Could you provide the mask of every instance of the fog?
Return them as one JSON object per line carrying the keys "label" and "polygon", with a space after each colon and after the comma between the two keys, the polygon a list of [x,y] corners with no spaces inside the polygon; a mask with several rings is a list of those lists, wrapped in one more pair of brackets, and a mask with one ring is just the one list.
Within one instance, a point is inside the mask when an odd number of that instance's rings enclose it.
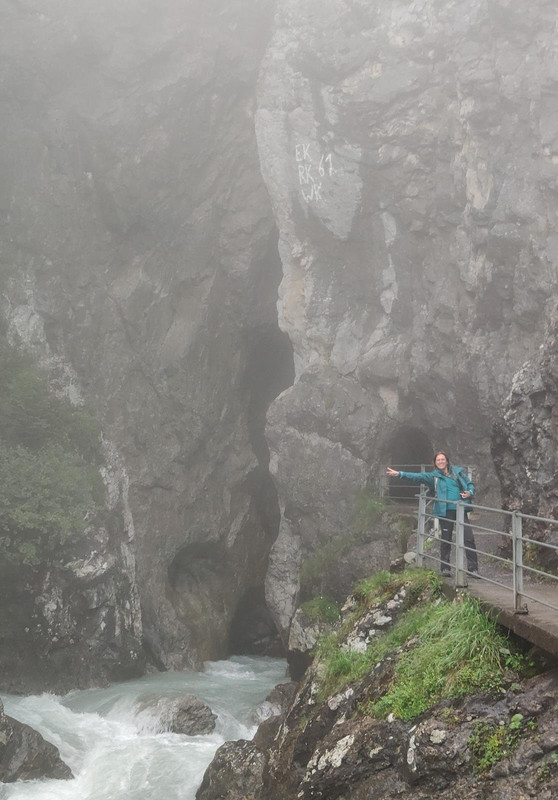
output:
{"label": "fog", "polygon": [[176,0],[0,0],[0,643],[0,689],[11,696],[88,690],[160,672],[205,674],[207,663],[249,658],[266,673],[269,658],[308,663],[290,638],[302,603],[326,592],[341,606],[355,584],[400,558],[403,536],[387,523],[354,533],[362,504],[375,507],[387,464],[429,463],[429,450],[448,452],[455,463],[470,466],[483,503],[498,508],[521,507],[546,518],[557,514],[555,436],[558,253],[558,32],[555,0],[230,0],[187,2]]}

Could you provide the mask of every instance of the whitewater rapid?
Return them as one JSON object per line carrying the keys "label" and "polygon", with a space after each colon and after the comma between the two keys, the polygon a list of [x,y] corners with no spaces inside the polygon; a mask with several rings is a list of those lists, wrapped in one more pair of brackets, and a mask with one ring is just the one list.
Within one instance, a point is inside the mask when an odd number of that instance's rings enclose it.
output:
{"label": "whitewater rapid", "polygon": [[[47,694],[25,697],[3,696],[5,713],[33,727],[60,750],[61,757],[70,767],[75,777],[69,781],[47,780],[0,784],[0,800],[193,800],[204,773],[216,750],[224,741],[241,738],[250,739],[255,733],[258,716],[257,708],[275,685],[286,680],[284,660],[265,658],[235,657],[226,661],[207,663],[203,672],[162,673],[100,689],[72,692],[62,697]],[[218,718],[216,729],[211,735],[189,736],[166,733],[151,712],[141,706],[146,697],[176,697],[193,693],[209,705]]]}

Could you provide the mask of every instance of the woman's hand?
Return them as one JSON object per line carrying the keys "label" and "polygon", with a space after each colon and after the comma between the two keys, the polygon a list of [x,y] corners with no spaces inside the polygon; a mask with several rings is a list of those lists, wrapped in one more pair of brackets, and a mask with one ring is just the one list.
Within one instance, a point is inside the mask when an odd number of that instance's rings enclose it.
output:
{"label": "woman's hand", "polygon": [[464,491],[466,492],[461,492],[460,495],[462,499],[467,499],[471,497],[471,493],[468,491]]}
{"label": "woman's hand", "polygon": [[399,477],[399,472],[388,467],[386,471],[386,474],[390,477]]}

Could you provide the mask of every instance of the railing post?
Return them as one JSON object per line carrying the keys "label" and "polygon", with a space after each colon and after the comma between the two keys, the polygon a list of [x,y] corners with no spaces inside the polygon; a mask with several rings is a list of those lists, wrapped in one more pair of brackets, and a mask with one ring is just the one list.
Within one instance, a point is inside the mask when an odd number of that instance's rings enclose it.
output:
{"label": "railing post", "polygon": [[417,557],[416,559],[418,567],[422,567],[424,560],[424,546],[426,514],[426,495],[421,486],[419,494],[418,525],[417,523]]}
{"label": "railing post", "polygon": [[388,486],[389,488],[388,478],[386,473],[385,468],[382,467],[382,472],[380,476],[379,483],[379,492],[381,500],[385,500],[388,494]]}
{"label": "railing post", "polygon": [[526,606],[522,603],[523,581],[523,549],[522,526],[522,516],[516,509],[512,515],[512,533],[513,563],[513,579],[514,607],[516,612],[521,613],[526,613]]}
{"label": "railing post", "polygon": [[463,588],[468,585],[465,570],[464,530],[464,504],[458,500],[456,507],[456,538],[455,587]]}

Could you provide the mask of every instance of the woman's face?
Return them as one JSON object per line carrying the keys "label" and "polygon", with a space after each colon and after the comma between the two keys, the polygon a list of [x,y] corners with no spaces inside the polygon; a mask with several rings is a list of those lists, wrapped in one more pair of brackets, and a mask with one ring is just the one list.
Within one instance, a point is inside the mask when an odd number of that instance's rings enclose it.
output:
{"label": "woman's face", "polygon": [[447,461],[446,456],[440,453],[436,456],[435,461],[435,465],[439,470],[444,471],[447,467],[448,462]]}

